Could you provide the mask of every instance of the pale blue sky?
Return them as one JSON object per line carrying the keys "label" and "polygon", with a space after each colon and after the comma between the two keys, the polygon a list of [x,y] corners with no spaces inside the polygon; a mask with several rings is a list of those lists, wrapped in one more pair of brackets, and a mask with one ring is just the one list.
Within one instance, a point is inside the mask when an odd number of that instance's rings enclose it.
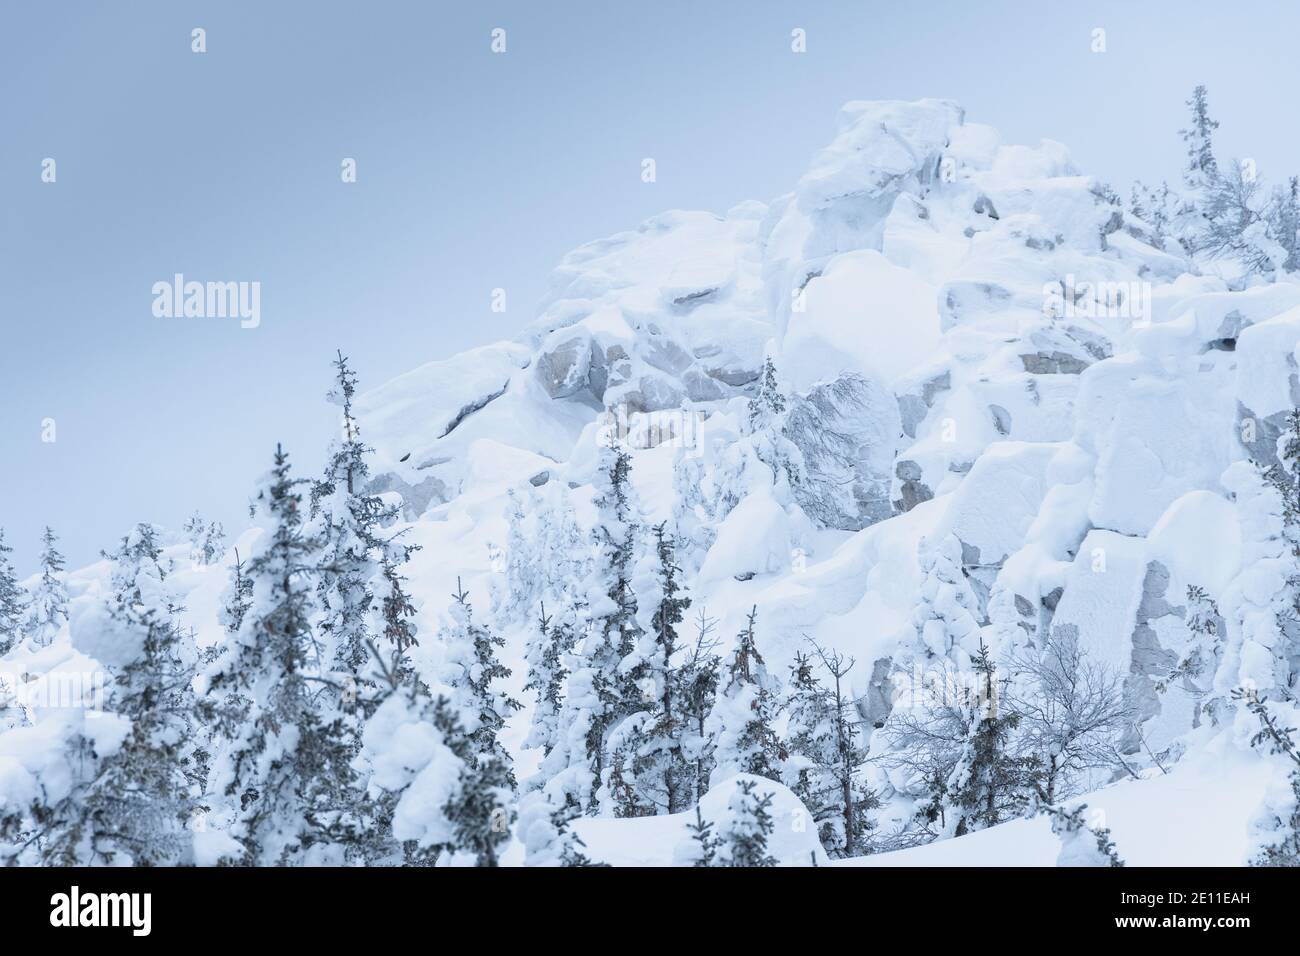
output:
{"label": "pale blue sky", "polygon": [[[23,575],[33,571],[40,525],[54,525],[74,566],[90,560],[138,519],[176,527],[194,507],[239,528],[251,483],[282,440],[302,470],[317,470],[336,417],[322,399],[336,347],[351,355],[364,388],[431,359],[513,334],[529,320],[551,269],[566,250],[671,207],[723,210],[743,198],[767,199],[790,189],[813,152],[832,137],[835,111],[847,99],[952,97],[1011,141],[1062,140],[1083,169],[1106,176],[1125,194],[1131,179],[1177,175],[1184,99],[1195,82],[1208,84],[1224,155],[1253,156],[1269,180],[1297,170],[1297,126],[1284,108],[1294,87],[1297,10],[1259,3],[699,2],[238,2],[4,2],[0,14],[0,516]],[[150,287],[178,272],[197,279],[261,282],[262,326],[246,331],[230,320],[154,318]],[[357,158],[359,183],[340,183],[342,158]],[[807,30],[808,54],[790,53],[791,28]],[[507,29],[508,53],[489,52],[490,30]],[[509,311],[489,311],[492,288],[508,289]],[[656,158],[658,182],[640,182],[640,159]],[[206,28],[208,52],[190,52],[191,28]],[[57,184],[39,181],[44,157],[57,160]],[[1107,29],[1107,53],[1089,51],[1094,27]],[[56,420],[57,442],[41,442],[41,421]]]}

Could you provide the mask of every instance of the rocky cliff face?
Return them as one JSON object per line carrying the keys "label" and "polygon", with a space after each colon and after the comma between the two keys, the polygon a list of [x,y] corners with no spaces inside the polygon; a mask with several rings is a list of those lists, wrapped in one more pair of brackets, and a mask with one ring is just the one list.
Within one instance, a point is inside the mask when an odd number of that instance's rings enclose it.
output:
{"label": "rocky cliff face", "polygon": [[[1261,623],[1260,555],[1276,561],[1277,530],[1247,459],[1275,463],[1282,416],[1299,402],[1300,285],[1254,284],[1212,276],[1110,199],[1104,186],[1076,169],[1060,144],[1009,145],[950,102],[851,103],[841,111],[837,135],[790,192],[767,203],[746,202],[721,215],[674,211],[570,253],[558,268],[537,319],[519,338],[424,367],[367,394],[360,404],[367,437],[377,448],[382,487],[402,492],[409,517],[443,521],[470,513],[492,534],[507,488],[556,484],[586,495],[599,435],[633,435],[634,476],[650,521],[680,517],[681,460],[696,457],[700,481],[720,474],[766,357],[772,357],[788,403],[782,433],[801,455],[801,480],[744,509],[745,536],[732,525],[697,536],[695,598],[732,624],[753,603],[763,609],[763,650],[779,666],[807,634],[872,663],[854,672],[874,724],[889,710],[889,670],[915,638],[913,612],[938,543],[955,536],[980,631],[999,654],[1043,641],[1052,628],[1071,627],[1091,656],[1118,669],[1143,721],[1125,748],[1163,753],[1205,718],[1205,697],[1224,676],[1170,682],[1169,674],[1197,640],[1187,627],[1189,585],[1205,588],[1222,615],[1223,644],[1212,666],[1267,682],[1287,679],[1285,636]],[[739,540],[764,550],[761,562],[731,555]]]}

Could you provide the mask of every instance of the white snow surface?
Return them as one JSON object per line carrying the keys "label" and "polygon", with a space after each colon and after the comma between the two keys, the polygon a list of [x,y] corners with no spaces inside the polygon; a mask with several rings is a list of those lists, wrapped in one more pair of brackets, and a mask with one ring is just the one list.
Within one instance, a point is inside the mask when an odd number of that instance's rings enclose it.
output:
{"label": "white snow surface", "polygon": [[[1039,614],[1050,598],[1054,625],[1073,624],[1092,657],[1129,673],[1141,608],[1160,598],[1172,609],[1154,629],[1165,650],[1181,648],[1186,586],[1203,586],[1223,611],[1228,662],[1246,672],[1267,645],[1258,625],[1281,550],[1250,488],[1242,416],[1263,420],[1300,404],[1300,287],[1286,281],[1244,288],[1202,270],[1173,244],[1159,250],[1075,167],[1061,144],[1007,145],[948,100],[847,104],[834,137],[788,194],[716,213],[672,211],[569,253],[556,270],[537,318],[519,337],[429,363],[361,394],[355,403],[380,490],[400,495],[416,552],[407,572],[418,609],[416,667],[433,676],[441,658],[434,636],[459,579],[485,618],[503,604],[507,492],[564,487],[587,529],[599,433],[620,422],[669,439],[633,443],[633,478],[646,524],[673,519],[675,463],[694,454],[718,462],[768,355],[791,394],[855,373],[891,391],[901,412],[891,468],[893,515],[856,530],[818,527],[787,495],[754,484],[721,522],[709,547],[688,558],[693,609],[706,608],[729,640],[756,605],[759,645],[771,672],[782,676],[807,637],[857,658],[851,690],[866,695],[873,667],[915,637],[913,615],[925,577],[917,553],[953,534],[983,592],[1020,597]],[[1242,865],[1250,854],[1250,823],[1279,770],[1234,733],[1200,723],[1172,704],[1157,735],[1182,757],[1080,799],[1103,811],[1121,856],[1135,865]],[[60,783],[45,746],[83,719],[110,748],[119,723],[42,701],[38,682],[130,658],[94,601],[108,586],[105,561],[67,574],[73,619],[50,647],[19,646],[0,661],[0,678],[28,688],[30,727],[0,733],[0,803]],[[1060,848],[1045,816],[841,865],[1053,865]],[[573,825],[594,859],[622,865],[668,865],[694,814],[625,820],[584,818]],[[395,706],[384,724],[409,755],[381,772],[415,786],[401,812],[402,837],[432,840],[421,799],[436,800],[439,751]],[[222,639],[217,610],[234,549],[220,566],[193,568],[177,546],[171,580],[201,647]],[[539,755],[523,747],[532,695],[523,691],[533,611],[492,621],[506,639],[507,690],[527,704],[502,733],[521,780],[533,773]],[[827,863],[815,834],[779,824],[772,851],[784,866]],[[1136,291],[1137,316],[1088,307],[1101,284]],[[783,820],[804,810],[787,788],[764,781]],[[1068,281],[1079,294],[1066,315],[1054,314],[1047,290]],[[679,438],[694,421],[723,445],[704,452]],[[703,811],[724,814],[732,781],[722,781],[705,797]],[[203,836],[198,860],[219,856],[220,835]],[[1143,595],[1147,580],[1168,580],[1162,595]],[[246,555],[252,530],[234,544]]]}

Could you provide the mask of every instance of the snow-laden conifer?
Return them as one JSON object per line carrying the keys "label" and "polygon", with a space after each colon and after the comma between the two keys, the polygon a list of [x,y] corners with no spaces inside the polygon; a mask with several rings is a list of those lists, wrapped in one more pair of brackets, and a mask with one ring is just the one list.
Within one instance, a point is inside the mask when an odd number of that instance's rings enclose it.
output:
{"label": "snow-laden conifer", "polygon": [[287,454],[277,447],[273,469],[262,482],[254,502],[264,531],[256,541],[245,571],[251,583],[250,602],[239,626],[208,675],[209,701],[222,746],[213,764],[210,790],[229,822],[229,835],[238,844],[237,862],[265,865],[342,861],[357,837],[359,794],[351,762],[352,754],[334,703],[342,692],[319,669],[312,619],[317,610],[314,577],[319,545],[306,531],[301,481],[291,477]]}
{"label": "snow-laden conifer", "polygon": [[43,548],[40,557],[40,578],[30,594],[26,607],[26,618],[23,628],[24,636],[39,648],[51,644],[61,628],[68,621],[68,596],[63,576],[65,561],[55,546],[58,539],[50,527],[46,527],[42,537]]}
{"label": "snow-laden conifer", "polygon": [[745,625],[737,635],[735,647],[723,664],[720,686],[706,726],[714,741],[714,768],[710,781],[713,786],[735,774],[748,773],[779,781],[784,748],[774,729],[780,703],[778,682],[768,672],[756,643],[757,607],[748,613]]}
{"label": "snow-laden conifer", "polygon": [[3,529],[0,529],[0,656],[5,655],[19,640],[25,600],[24,593],[17,581],[16,574],[8,556],[13,549],[4,544]]}

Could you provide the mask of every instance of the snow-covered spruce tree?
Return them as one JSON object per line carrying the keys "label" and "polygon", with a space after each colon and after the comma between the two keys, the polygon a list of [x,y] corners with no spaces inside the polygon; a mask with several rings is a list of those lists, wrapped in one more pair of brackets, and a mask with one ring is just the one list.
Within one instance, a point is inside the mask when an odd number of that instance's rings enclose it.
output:
{"label": "snow-covered spruce tree", "polygon": [[1281,246],[1286,255],[1281,267],[1287,272],[1300,272],[1300,178],[1292,176],[1285,187],[1275,188],[1268,209],[1267,216],[1269,225],[1268,232]]}
{"label": "snow-covered spruce tree", "polygon": [[124,731],[124,721],[110,714],[96,714],[98,733],[105,735],[99,750],[86,722],[86,713],[93,701],[83,697],[83,707],[69,709],[58,723],[51,722],[45,727],[46,744],[56,759],[57,772],[42,774],[39,792],[19,797],[10,792],[0,793],[0,864],[11,866],[57,866],[61,867],[105,865],[105,858],[96,854],[92,842],[96,834],[87,824],[85,795],[97,776],[103,756],[112,751],[112,733]]}
{"label": "snow-covered spruce tree", "polygon": [[[0,529],[0,658],[8,653],[21,639],[20,627],[24,609],[25,593],[17,581],[14,569],[8,558],[13,549],[4,544],[3,529]],[[12,679],[0,674],[0,734],[6,730],[25,725],[27,717],[18,697],[18,689]]]}
{"label": "snow-covered spruce tree", "polygon": [[630,480],[631,457],[620,443],[602,447],[595,483],[597,516],[593,534],[598,553],[592,577],[587,583],[585,632],[577,641],[565,668],[569,671],[559,723],[561,734],[540,768],[548,790],[565,794],[565,800],[589,814],[614,810],[608,791],[608,735],[616,724],[641,706],[637,670],[621,666],[634,651],[639,634],[636,620],[637,604],[631,581],[639,529],[637,508]]}
{"label": "snow-covered spruce tree", "polygon": [[224,748],[212,767],[212,798],[227,802],[231,836],[241,848],[232,861],[262,866],[311,862],[340,862],[358,838],[360,794],[351,764],[352,754],[333,703],[342,691],[318,674],[311,620],[316,611],[313,580],[320,545],[305,533],[300,480],[292,479],[287,455],[277,446],[273,469],[264,480],[254,502],[264,530],[247,562],[246,573],[251,583],[250,601],[239,627],[208,674],[209,707]]}
{"label": "snow-covered spruce tree", "polygon": [[[1299,585],[1300,557],[1296,557],[1300,530],[1291,496],[1296,495],[1292,467],[1283,455],[1283,463],[1264,470],[1254,462],[1240,461],[1229,466],[1222,475],[1223,487],[1234,497],[1242,531],[1242,573],[1233,585],[1223,609],[1225,634],[1221,643],[1222,657],[1214,672],[1212,690],[1203,705],[1215,723],[1229,725],[1242,747],[1255,730],[1255,719],[1234,701],[1235,692],[1243,687],[1254,688],[1261,696],[1278,703],[1294,700],[1300,675],[1300,638],[1296,625],[1296,598]],[[1285,434],[1280,444],[1284,447],[1289,443]],[[1278,588],[1274,582],[1289,582]]]}
{"label": "snow-covered spruce tree", "polygon": [[920,599],[912,616],[918,637],[911,650],[912,666],[926,669],[936,660],[941,665],[951,661],[959,669],[966,669],[976,652],[980,639],[980,627],[976,617],[979,605],[962,566],[961,542],[955,535],[950,534],[931,548],[924,543],[918,550],[918,561],[924,576],[919,595]]}
{"label": "snow-covered spruce tree", "polygon": [[[589,545],[579,529],[573,507],[566,490],[561,487],[556,502],[541,505],[537,515],[536,550],[547,556],[537,572],[543,583],[544,596],[538,602],[538,623],[526,646],[525,657],[528,668],[528,679],[524,689],[534,691],[536,702],[530,718],[530,729],[524,744],[526,749],[542,749],[544,757],[553,750],[559,735],[559,722],[568,670],[567,666],[585,623],[586,605],[582,590],[590,571]],[[517,546],[533,552],[533,542],[523,541]],[[517,587],[511,584],[511,595]],[[531,783],[545,782],[535,778]]]}
{"label": "snow-covered spruce tree", "polygon": [[697,803],[695,810],[695,822],[687,824],[688,838],[676,847],[674,853],[674,864],[679,866],[710,867],[717,865],[715,861],[720,840],[713,834],[713,824],[703,818],[700,808]]}
{"label": "snow-covered spruce tree", "polygon": [[861,743],[860,722],[855,701],[848,696],[845,678],[855,661],[813,644],[814,651],[831,681],[831,687],[822,686],[810,657],[797,653],[786,692],[785,705],[788,715],[786,732],[788,756],[783,766],[783,778],[811,813],[821,841],[828,854],[837,857],[856,856],[866,852],[866,840],[873,826],[869,812],[880,804],[876,795],[865,783],[863,776],[868,755]]}
{"label": "snow-covered spruce tree", "polygon": [[339,683],[354,684],[367,657],[368,622],[375,595],[370,583],[383,571],[386,560],[404,561],[410,549],[387,555],[389,543],[382,530],[399,520],[399,509],[364,491],[369,474],[366,455],[369,450],[362,442],[352,406],[357,377],[340,351],[333,365],[337,374],[326,398],[342,410],[342,437],[332,443],[324,476],[312,489],[312,511],[314,518],[308,533],[317,540],[320,549],[317,594],[322,616],[320,623],[322,669],[334,672]]}
{"label": "snow-covered spruce tree", "polygon": [[598,511],[594,535],[599,552],[596,583],[588,599],[593,629],[601,640],[600,658],[614,667],[601,670],[602,692],[610,698],[611,716],[614,720],[638,706],[642,667],[623,667],[624,662],[633,657],[641,631],[637,621],[638,603],[632,580],[641,531],[639,510],[631,483],[631,456],[621,445],[603,451],[597,477],[595,503]]}
{"label": "snow-covered spruce tree", "polygon": [[1204,86],[1197,86],[1186,104],[1190,112],[1190,120],[1188,126],[1178,131],[1187,153],[1182,172],[1182,186],[1169,205],[1168,233],[1176,239],[1185,253],[1194,254],[1202,248],[1210,221],[1207,216],[1207,193],[1218,181],[1220,174],[1213,148],[1213,135],[1219,124],[1209,116],[1207,91]]}
{"label": "snow-covered spruce tree", "polygon": [[1150,227],[1148,239],[1157,249],[1164,249],[1169,232],[1171,219],[1176,213],[1177,198],[1173,194],[1167,182],[1162,182],[1159,188],[1151,189],[1139,182],[1133,185],[1129,206],[1132,215]]}
{"label": "snow-covered spruce tree", "polygon": [[585,844],[569,827],[571,820],[579,814],[576,807],[555,804],[546,790],[531,790],[520,797],[516,834],[525,847],[525,866],[577,867],[604,866],[591,860],[585,853]]}
{"label": "snow-covered spruce tree", "polygon": [[1032,783],[1036,765],[1035,758],[1018,756],[1013,749],[1013,735],[1021,720],[1021,715],[1000,705],[1003,697],[995,666],[982,642],[973,663],[973,673],[980,685],[961,702],[966,739],[945,787],[948,807],[945,813],[948,831],[956,836],[995,825],[1023,812],[1032,800]]}
{"label": "snow-covered spruce tree", "polygon": [[1180,130],[1179,134],[1185,143],[1187,155],[1183,173],[1184,181],[1190,189],[1200,189],[1210,185],[1218,176],[1218,166],[1213,151],[1213,134],[1220,124],[1209,116],[1207,89],[1203,84],[1194,88],[1191,98],[1185,102],[1192,115],[1188,128]]}
{"label": "snow-covered spruce tree", "polygon": [[504,765],[509,786],[513,788],[516,783],[510,758],[497,737],[509,713],[522,709],[521,705],[497,686],[500,681],[510,676],[511,670],[501,663],[495,650],[506,642],[490,628],[474,621],[472,605],[458,578],[447,622],[439,636],[446,649],[446,681],[454,691],[453,703],[461,709],[469,734],[471,751],[480,762],[495,760]]}
{"label": "snow-covered spruce tree", "polygon": [[1157,684],[1157,690],[1162,690],[1170,683],[1179,681],[1187,692],[1199,698],[1209,691],[1211,681],[1223,656],[1224,621],[1217,604],[1203,587],[1189,584],[1186,591],[1187,603],[1186,627],[1193,636],[1187,648],[1166,679]]}
{"label": "snow-covered spruce tree", "polygon": [[1150,190],[1140,182],[1135,181],[1131,189],[1128,207],[1129,211],[1136,217],[1143,220],[1147,219],[1151,202]]}
{"label": "snow-covered spruce tree", "polygon": [[1021,754],[1021,742],[1015,735],[1022,716],[1014,709],[1016,701],[998,677],[986,647],[980,643],[972,670],[899,699],[877,737],[882,745],[879,756],[881,765],[889,768],[900,792],[916,800],[914,817],[909,827],[915,839],[923,841],[978,829],[1022,812],[1033,798],[1040,771],[1032,755]]}
{"label": "snow-covered spruce tree", "polygon": [[755,793],[756,785],[755,780],[743,779],[738,781],[729,801],[729,819],[718,835],[718,843],[714,866],[735,867],[775,867],[778,861],[768,853],[768,842],[776,824],[770,812],[772,793],[767,793],[760,797]]}
{"label": "snow-covered spruce tree", "polygon": [[770,358],[766,360],[756,390],[739,411],[738,432],[724,431],[725,441],[714,439],[705,445],[677,449],[673,474],[674,503],[672,521],[676,536],[683,542],[683,565],[694,571],[716,539],[718,528],[736,506],[754,492],[770,496],[783,505],[792,504],[803,482],[804,460],[798,446],[787,436],[791,426],[789,401],[779,386],[775,367]]}
{"label": "snow-covered spruce tree", "polygon": [[693,790],[692,803],[697,803],[707,790],[714,763],[714,740],[708,729],[708,719],[714,707],[721,674],[722,662],[715,652],[719,642],[713,635],[717,623],[701,608],[694,619],[695,637],[687,654],[676,672],[677,700],[682,722],[681,737],[682,752],[690,767],[690,778]]}
{"label": "snow-covered spruce tree", "polygon": [[1081,804],[1068,811],[1063,808],[1049,806],[1046,811],[1051,818],[1052,831],[1060,839],[1061,847],[1056,866],[1061,867],[1124,867],[1124,863],[1117,853],[1108,828],[1093,829],[1084,819],[1085,804]]}
{"label": "snow-covered spruce tree", "polygon": [[[1254,828],[1258,836],[1259,850],[1250,862],[1254,866],[1300,866],[1300,751],[1294,739],[1295,728],[1284,726],[1276,705],[1272,705],[1256,691],[1238,689],[1233,696],[1258,722],[1258,729],[1250,741],[1252,747],[1264,747],[1270,755],[1285,757],[1289,770],[1287,780],[1290,793],[1280,799],[1272,798],[1264,805]],[[1288,712],[1293,716],[1296,711],[1292,706]]]}
{"label": "snow-covered spruce tree", "polygon": [[758,430],[786,411],[787,403],[779,384],[774,361],[770,355],[765,357],[755,394],[750,398],[748,405],[748,415],[751,426]]}
{"label": "snow-covered spruce tree", "polygon": [[[322,719],[337,727],[342,744],[354,757],[360,750],[365,717],[379,704],[371,659],[378,648],[384,648],[402,679],[412,676],[407,649],[417,643],[414,622],[415,609],[406,590],[402,568],[419,547],[402,542],[403,531],[387,532],[400,518],[398,508],[365,491],[369,477],[368,448],[363,442],[353,408],[357,377],[340,351],[334,360],[335,378],[325,398],[340,409],[342,434],[332,443],[324,475],[312,488],[312,518],[306,533],[317,542],[316,594],[320,609],[316,669],[325,680],[316,699]],[[349,855],[370,864],[388,864],[402,855],[389,836],[393,801],[380,799],[363,803],[357,807],[358,836],[349,847]]]}
{"label": "snow-covered spruce tree", "polygon": [[[382,540],[379,547],[380,574],[370,583],[373,599],[369,605],[370,620],[367,633],[378,640],[379,646],[387,646],[397,657],[399,675],[403,677],[413,677],[414,672],[408,656],[409,649],[419,643],[414,619],[417,611],[406,588],[407,579],[402,570],[420,546],[402,541],[403,533],[398,533]],[[371,640],[371,652],[373,657],[375,641]]]}
{"label": "snow-covered spruce tree", "polygon": [[24,602],[24,591],[18,583],[14,569],[8,557],[13,550],[4,543],[3,529],[0,529],[0,656],[5,655],[19,641]]}
{"label": "snow-covered spruce tree", "polygon": [[68,596],[62,576],[65,566],[64,558],[55,547],[57,539],[51,528],[46,527],[42,537],[43,549],[40,557],[41,577],[30,595],[27,605],[27,615],[23,630],[26,637],[36,646],[48,646],[54,639],[60,628],[68,620]]}
{"label": "snow-covered spruce tree", "polygon": [[176,622],[177,607],[167,586],[155,529],[145,523],[136,527],[112,555],[111,590],[105,599],[86,608],[75,623],[74,642],[99,658],[111,669],[104,699],[95,699],[97,685],[84,690],[81,704],[50,725],[57,734],[61,773],[42,780],[37,796],[20,816],[26,821],[10,849],[14,862],[50,865],[114,866],[123,865],[179,865],[191,862],[190,835],[185,827],[202,788],[203,760],[194,732],[195,701],[191,683],[197,655]]}
{"label": "snow-covered spruce tree", "polygon": [[797,446],[784,434],[788,413],[788,402],[780,386],[775,365],[771,357],[766,356],[757,389],[748,404],[745,432],[758,457],[771,468],[774,483],[789,496],[802,479],[802,456]]}
{"label": "snow-covered spruce tree", "polygon": [[218,522],[207,523],[197,510],[182,526],[190,544],[190,556],[193,563],[204,566],[214,564],[225,552],[225,536],[223,526]]}
{"label": "snow-covered spruce tree", "polygon": [[512,488],[507,490],[507,502],[505,516],[508,530],[504,557],[505,561],[506,596],[504,604],[498,611],[499,617],[508,618],[520,615],[531,606],[541,590],[543,570],[539,555],[551,556],[539,532],[535,546],[528,533],[527,517],[519,494]]}
{"label": "snow-covered spruce tree", "polygon": [[797,652],[786,687],[784,705],[787,714],[786,737],[788,756],[782,768],[783,780],[809,811],[824,847],[830,850],[837,842],[831,819],[837,815],[827,792],[834,785],[823,778],[824,767],[833,766],[835,754],[832,707],[829,694],[816,675],[813,662],[809,656]]}
{"label": "snow-covered spruce tree", "polygon": [[[904,791],[919,802],[914,824],[921,839],[932,839],[944,833],[947,819],[948,783],[971,731],[966,682],[983,637],[976,616],[979,602],[962,568],[960,540],[951,534],[936,543],[923,540],[918,546],[918,563],[923,575],[917,604],[913,611],[914,634],[900,646],[893,663],[895,686],[903,690],[878,738],[885,749],[879,754],[883,764],[905,772]],[[1022,641],[1013,604],[1014,595],[995,585],[990,601],[991,632],[997,641],[1014,647]]]}
{"label": "snow-covered spruce tree", "polygon": [[1179,131],[1188,152],[1183,174],[1187,190],[1175,215],[1175,227],[1186,250],[1216,258],[1233,258],[1249,272],[1266,274],[1297,269],[1297,228],[1300,224],[1300,209],[1295,188],[1279,188],[1265,194],[1252,165],[1235,161],[1220,166],[1213,152],[1213,134],[1220,124],[1209,117],[1206,88],[1198,85],[1187,103],[1192,117],[1188,127]]}
{"label": "snow-covered spruce tree", "polygon": [[591,573],[590,543],[579,526],[568,490],[561,484],[552,482],[540,492],[532,488],[508,490],[506,507],[507,543],[502,555],[505,587],[503,594],[494,595],[494,613],[499,623],[513,622],[536,612],[538,604],[543,600],[557,612],[570,604],[577,606],[582,603],[579,587]]}
{"label": "snow-covered spruce tree", "polygon": [[416,611],[405,589],[406,579],[401,570],[417,547],[401,543],[399,534],[383,541],[379,551],[380,573],[370,584],[374,596],[368,605],[368,620],[365,630],[367,661],[360,674],[356,707],[352,716],[361,721],[360,751],[353,761],[359,787],[366,795],[358,815],[363,821],[358,838],[350,848],[349,856],[367,865],[428,865],[436,861],[438,851],[422,848],[414,839],[398,840],[394,830],[394,817],[403,792],[375,785],[370,757],[374,756],[374,745],[365,753],[365,737],[374,714],[390,696],[404,691],[423,701],[430,698],[429,690],[415,671],[408,652],[418,644],[414,619]]}
{"label": "snow-covered spruce tree", "polygon": [[[1284,551],[1281,556],[1286,568],[1286,587],[1282,601],[1283,605],[1276,613],[1275,618],[1278,640],[1273,650],[1276,662],[1274,682],[1285,699],[1296,700],[1300,692],[1300,407],[1288,413],[1285,430],[1278,440],[1279,463],[1267,469],[1264,476],[1280,500]],[[1255,686],[1267,691],[1267,685],[1256,681]]]}
{"label": "snow-covered spruce tree", "polygon": [[460,719],[461,708],[445,693],[433,693],[400,662],[404,654],[394,648],[382,653],[372,644],[376,684],[382,688],[380,702],[366,723],[358,764],[364,771],[375,802],[385,808],[381,824],[388,832],[371,837],[381,841],[389,835],[403,847],[405,865],[497,866],[513,823],[510,769],[498,755],[482,753]]}
{"label": "snow-covered spruce tree", "polygon": [[541,562],[539,572],[548,594],[554,596],[556,608],[569,607],[580,613],[585,609],[585,595],[580,592],[582,584],[591,575],[593,564],[589,535],[580,527],[570,493],[562,484],[555,483],[554,500],[543,504],[540,500],[537,513],[538,533],[546,559]]}
{"label": "snow-covered spruce tree", "polygon": [[200,512],[196,510],[191,515],[182,525],[182,529],[190,545],[190,552],[192,557],[201,558],[203,538],[207,525]]}
{"label": "snow-covered spruce tree", "polygon": [[227,633],[234,633],[240,629],[244,617],[252,601],[252,581],[246,573],[246,567],[237,548],[233,550],[235,559],[231,567],[229,583],[222,597],[222,603],[218,611],[218,621]]}
{"label": "snow-covered spruce tree", "polygon": [[746,626],[738,633],[736,647],[724,665],[722,683],[705,727],[715,742],[714,767],[710,780],[711,787],[738,773],[748,773],[780,781],[785,749],[773,729],[779,706],[779,685],[769,674],[756,646],[755,630],[757,610],[756,605],[747,616]]}
{"label": "snow-covered spruce tree", "polygon": [[681,568],[676,564],[675,543],[665,521],[653,527],[654,547],[646,562],[654,571],[638,584],[638,599],[643,619],[638,646],[622,665],[640,675],[642,709],[617,727],[613,735],[619,742],[616,760],[611,768],[611,785],[621,816],[683,812],[696,796],[692,768],[682,741],[689,728],[684,699],[679,696],[678,628],[690,603],[681,580]]}
{"label": "snow-covered spruce tree", "polygon": [[529,732],[524,742],[525,749],[541,749],[545,758],[554,749],[559,733],[559,721],[563,702],[564,686],[568,673],[565,667],[565,661],[572,651],[576,636],[571,622],[557,619],[547,614],[544,601],[540,606],[536,629],[528,643],[525,656],[528,667],[528,677],[524,689],[534,691],[535,701],[531,715]]}
{"label": "snow-covered spruce tree", "polygon": [[197,707],[192,684],[199,653],[175,617],[180,611],[167,587],[157,532],[150,524],[139,524],[108,557],[113,563],[111,597],[108,610],[119,648],[130,642],[131,650],[116,669],[109,695],[109,709],[131,720],[130,732],[117,750],[106,760],[83,798],[88,830],[93,831],[90,848],[108,864],[127,858],[135,865],[173,865],[189,861],[190,841],[186,826],[206,785],[207,753],[202,749],[195,718]]}
{"label": "snow-covered spruce tree", "polygon": [[675,450],[672,479],[672,525],[676,535],[684,547],[684,556],[691,571],[696,571],[716,540],[719,512],[729,511],[739,501],[731,500],[724,505],[718,501],[718,474],[703,455],[684,448]]}

